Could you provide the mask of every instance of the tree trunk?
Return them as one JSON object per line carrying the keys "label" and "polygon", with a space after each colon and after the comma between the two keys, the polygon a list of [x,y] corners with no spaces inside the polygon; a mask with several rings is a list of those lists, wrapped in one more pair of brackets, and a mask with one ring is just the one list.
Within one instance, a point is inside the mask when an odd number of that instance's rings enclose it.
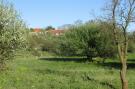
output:
{"label": "tree trunk", "polygon": [[126,78],[127,66],[126,61],[127,63],[127,56],[126,58],[127,52],[127,45],[128,44],[124,45],[124,47],[118,44],[117,47],[118,45],[118,52],[121,63],[120,77],[121,79],[122,89],[128,89],[128,82]]}
{"label": "tree trunk", "polygon": [[123,64],[122,62],[122,67],[120,73],[121,80],[122,84],[122,89],[128,89],[128,82],[126,78],[126,74],[127,66],[125,62]]}

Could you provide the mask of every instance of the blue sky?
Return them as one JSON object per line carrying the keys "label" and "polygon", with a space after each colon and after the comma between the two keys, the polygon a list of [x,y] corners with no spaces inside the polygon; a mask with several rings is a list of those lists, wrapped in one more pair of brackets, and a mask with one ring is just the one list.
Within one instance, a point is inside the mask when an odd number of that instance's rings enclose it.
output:
{"label": "blue sky", "polygon": [[106,0],[11,0],[14,4],[16,9],[20,12],[22,17],[26,23],[27,23],[29,27],[45,27],[49,25],[51,25],[55,27],[58,27],[64,24],[71,24],[75,22],[76,20],[80,20],[85,21],[89,20],[93,18],[93,16],[92,12],[96,13],[94,14],[96,15],[100,15],[101,11],[100,11],[104,4],[104,1]]}

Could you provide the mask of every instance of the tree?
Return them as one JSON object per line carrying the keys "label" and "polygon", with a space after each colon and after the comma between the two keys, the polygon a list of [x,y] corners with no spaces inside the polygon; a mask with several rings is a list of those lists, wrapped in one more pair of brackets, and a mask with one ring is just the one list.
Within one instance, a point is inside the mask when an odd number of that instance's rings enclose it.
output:
{"label": "tree", "polygon": [[8,60],[12,59],[12,58],[14,55],[16,49],[22,47],[23,42],[25,41],[24,39],[23,32],[24,34],[25,25],[20,17],[17,13],[18,12],[14,9],[13,5],[6,1],[2,0],[0,0],[0,68],[3,68],[5,65],[6,60]]}
{"label": "tree", "polygon": [[98,56],[102,57],[103,58],[104,58],[103,62],[104,62],[106,58],[112,58],[116,57],[116,47],[113,40],[113,35],[111,30],[109,29],[112,29],[112,25],[110,23],[103,21],[99,21],[99,26],[98,26],[100,30],[100,35],[99,39],[97,43],[98,43],[96,47],[98,54]]}
{"label": "tree", "polygon": [[74,26],[70,27],[68,31],[63,36],[63,41],[61,41],[60,46],[61,53],[66,55],[67,56],[76,56],[74,55],[81,56],[86,56],[89,61],[92,61],[92,58],[95,57],[99,56],[105,58],[112,56],[114,56],[115,55],[114,46],[112,43],[112,38],[110,37],[111,32],[109,32],[109,26],[105,28],[106,25],[100,22],[92,21],[93,22],[88,22],[84,24],[78,25],[75,24]]}
{"label": "tree", "polygon": [[[117,46],[118,53],[120,61],[122,66],[121,65],[120,76],[122,85],[122,89],[128,89],[128,82],[126,78],[127,66],[127,57],[128,41],[128,35],[127,33],[128,27],[130,24],[130,23],[134,21],[135,13],[135,0],[111,0],[111,5],[108,7],[112,7],[109,9],[107,8],[110,13],[110,14],[108,15],[112,17],[109,17],[109,19],[112,24],[113,28],[112,29],[114,35],[114,39]],[[119,31],[120,29],[122,33],[120,36],[117,30],[119,27],[120,28]]]}
{"label": "tree", "polygon": [[51,26],[48,26],[44,29],[47,30],[55,30],[55,28]]}

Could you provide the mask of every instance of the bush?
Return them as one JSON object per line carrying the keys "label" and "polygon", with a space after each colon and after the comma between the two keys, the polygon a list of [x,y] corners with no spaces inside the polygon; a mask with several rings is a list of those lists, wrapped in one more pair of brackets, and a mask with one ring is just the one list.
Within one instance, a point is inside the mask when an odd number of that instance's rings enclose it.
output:
{"label": "bush", "polygon": [[0,67],[3,68],[5,64],[6,60],[9,60],[13,58],[15,50],[18,48],[22,47],[22,45],[24,42],[23,32],[25,31],[23,31],[25,28],[25,26],[23,22],[19,16],[16,11],[13,7],[13,5],[7,2],[5,2],[1,0],[0,1],[0,14],[1,12],[0,17]]}
{"label": "bush", "polygon": [[92,61],[92,57],[96,57],[98,56],[104,58],[110,57],[114,57],[116,52],[116,50],[113,42],[112,33],[111,33],[109,28],[112,26],[110,26],[106,23],[100,22],[101,23],[97,22],[90,22],[83,24],[79,25],[75,25],[69,28],[69,31],[66,32],[61,41],[59,45],[59,48],[62,55],[69,56],[85,56],[90,60]]}
{"label": "bush", "polygon": [[31,33],[27,36],[28,46],[29,50],[32,51],[45,51],[55,53],[57,52],[58,39],[60,38],[54,36],[50,34],[48,34],[44,32],[40,33],[36,33],[32,34]]}

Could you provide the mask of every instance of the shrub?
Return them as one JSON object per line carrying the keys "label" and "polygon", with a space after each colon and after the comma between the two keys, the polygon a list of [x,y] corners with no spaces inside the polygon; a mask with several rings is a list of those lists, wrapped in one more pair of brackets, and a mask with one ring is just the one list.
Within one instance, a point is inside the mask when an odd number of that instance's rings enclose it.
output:
{"label": "shrub", "polygon": [[9,60],[13,58],[15,50],[18,48],[22,47],[23,42],[24,44],[24,39],[23,35],[24,31],[23,30],[25,29],[25,25],[17,13],[12,4],[8,3],[9,2],[5,2],[1,0],[0,1],[0,67],[3,68],[5,64],[6,60]]}
{"label": "shrub", "polygon": [[[105,58],[110,57],[114,57],[116,52],[116,50],[113,42],[113,38],[111,36],[112,33],[111,33],[109,28],[112,26],[109,26],[108,25],[108,24],[100,22],[101,23],[97,22],[90,22],[83,24],[79,25],[75,25],[69,28],[69,32],[68,30],[63,37],[63,41],[62,39],[59,45],[59,48],[62,55],[69,56],[85,56],[92,61],[92,58],[95,57],[99,56],[100,57]],[[108,27],[107,29],[107,25]]]}
{"label": "shrub", "polygon": [[31,33],[27,36],[28,46],[29,50],[32,51],[45,51],[49,52],[56,53],[57,49],[58,40],[59,38],[54,36],[50,34],[45,33],[47,32],[43,32],[41,33],[37,33],[31,34]]}

